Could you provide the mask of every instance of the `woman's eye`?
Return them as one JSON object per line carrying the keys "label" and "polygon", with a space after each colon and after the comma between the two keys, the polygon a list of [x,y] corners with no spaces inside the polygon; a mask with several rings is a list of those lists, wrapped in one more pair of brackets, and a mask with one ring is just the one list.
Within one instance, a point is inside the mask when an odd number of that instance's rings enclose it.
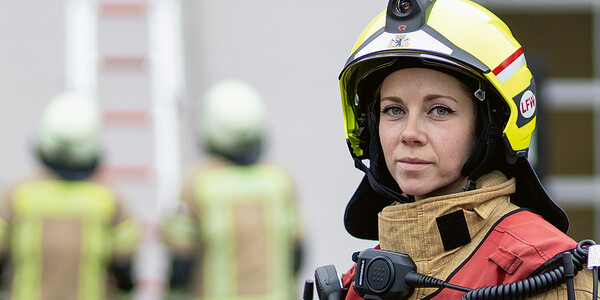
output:
{"label": "woman's eye", "polygon": [[434,108],[433,107],[432,112],[433,114],[439,116],[443,116],[453,112],[455,112],[449,108],[442,106],[438,106]]}
{"label": "woman's eye", "polygon": [[391,115],[399,115],[403,113],[403,110],[401,108],[397,107],[388,107],[383,110],[383,113]]}

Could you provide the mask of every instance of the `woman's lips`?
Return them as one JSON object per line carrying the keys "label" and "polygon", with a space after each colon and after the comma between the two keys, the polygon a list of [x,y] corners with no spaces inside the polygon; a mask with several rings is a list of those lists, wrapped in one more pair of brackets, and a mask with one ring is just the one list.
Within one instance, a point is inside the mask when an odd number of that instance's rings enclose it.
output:
{"label": "woman's lips", "polygon": [[403,158],[405,159],[400,159],[398,162],[401,168],[408,171],[419,171],[424,169],[430,166],[432,164],[429,162],[424,160],[413,158]]}

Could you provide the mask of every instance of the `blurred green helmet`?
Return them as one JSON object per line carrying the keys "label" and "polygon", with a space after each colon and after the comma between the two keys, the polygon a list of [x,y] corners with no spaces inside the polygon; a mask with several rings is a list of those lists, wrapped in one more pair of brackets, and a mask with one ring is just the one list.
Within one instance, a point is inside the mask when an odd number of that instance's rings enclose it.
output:
{"label": "blurred green helmet", "polygon": [[253,87],[246,83],[238,80],[230,79],[218,82],[209,89],[201,99],[197,121],[197,133],[204,147],[208,152],[223,156],[237,163],[245,164],[254,162],[260,154],[265,136],[266,126],[265,117],[266,113],[262,97]]}

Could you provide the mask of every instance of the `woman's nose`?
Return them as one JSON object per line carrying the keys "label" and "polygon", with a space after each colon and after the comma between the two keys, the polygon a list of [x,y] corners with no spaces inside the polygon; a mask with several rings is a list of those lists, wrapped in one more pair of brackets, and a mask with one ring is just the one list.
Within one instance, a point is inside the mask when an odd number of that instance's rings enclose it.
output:
{"label": "woman's nose", "polygon": [[426,137],[423,131],[422,124],[421,120],[416,116],[409,116],[407,119],[404,127],[401,134],[401,142],[408,145],[415,144],[425,144],[426,140]]}

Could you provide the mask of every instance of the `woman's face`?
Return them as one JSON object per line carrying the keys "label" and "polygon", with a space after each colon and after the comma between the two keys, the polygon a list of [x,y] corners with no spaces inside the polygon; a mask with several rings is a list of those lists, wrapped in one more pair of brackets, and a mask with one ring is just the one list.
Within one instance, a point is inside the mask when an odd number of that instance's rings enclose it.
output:
{"label": "woman's face", "polygon": [[396,71],[385,78],[381,87],[379,133],[387,167],[402,191],[419,199],[457,192],[466,185],[467,178],[461,175],[461,169],[471,154],[475,141],[476,114],[472,97],[466,85],[450,75],[434,70],[422,68],[409,68]]}

